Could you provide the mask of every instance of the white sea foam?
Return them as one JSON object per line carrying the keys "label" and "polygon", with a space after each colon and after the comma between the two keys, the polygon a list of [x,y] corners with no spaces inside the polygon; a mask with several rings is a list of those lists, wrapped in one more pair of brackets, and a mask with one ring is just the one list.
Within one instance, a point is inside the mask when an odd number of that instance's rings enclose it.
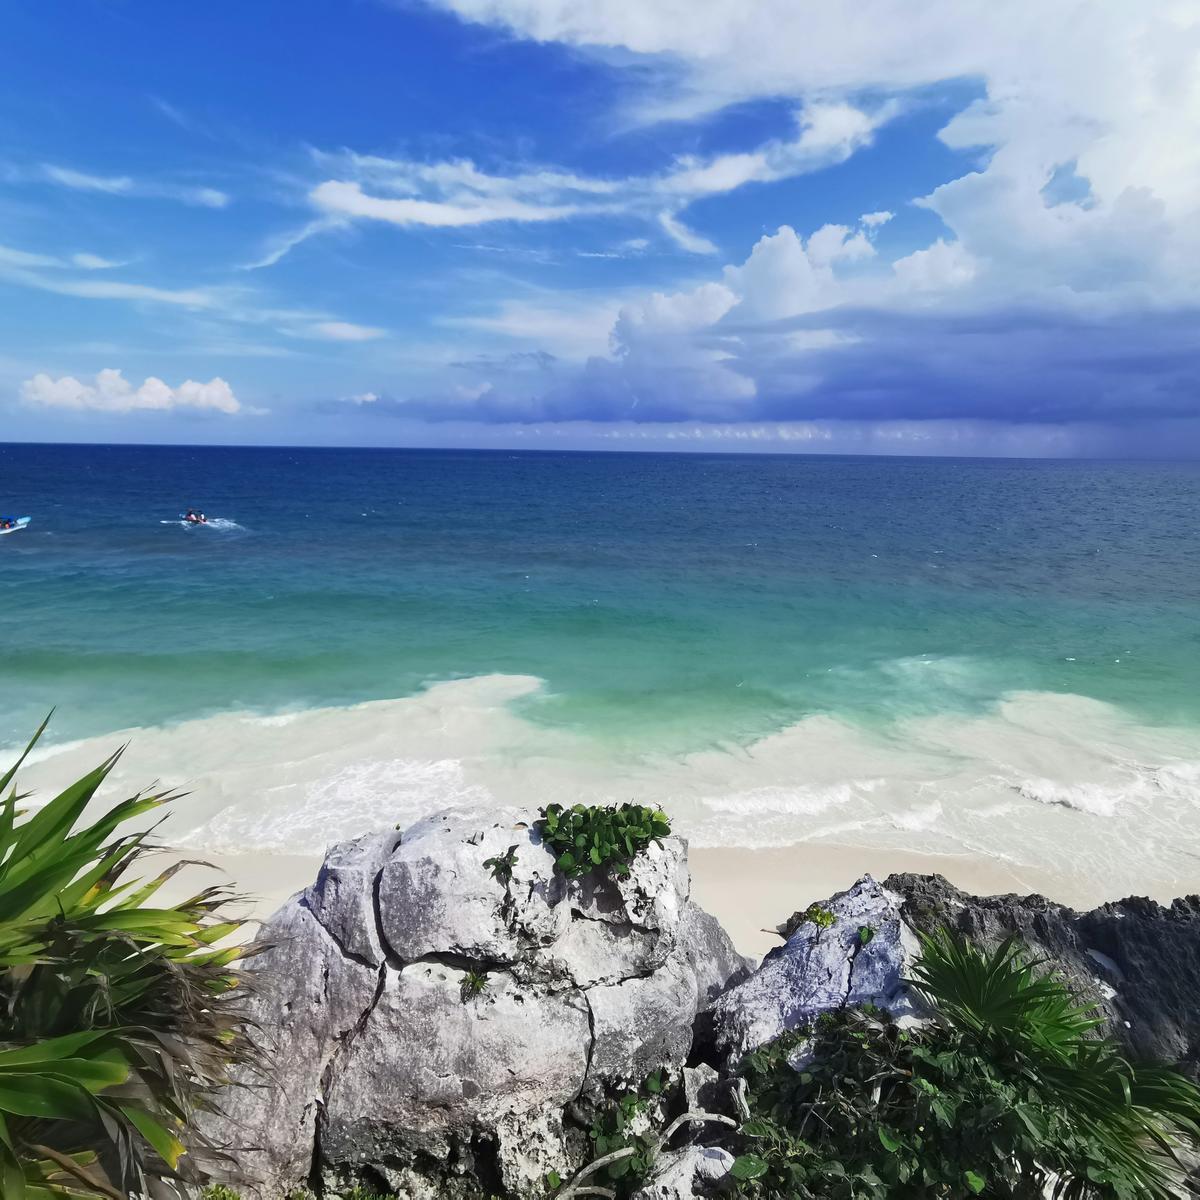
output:
{"label": "white sea foam", "polygon": [[232,519],[217,517],[210,517],[204,523],[190,522],[180,519],[171,520],[167,519],[160,520],[160,524],[177,526],[187,529],[194,529],[224,531],[242,531],[246,528]]}
{"label": "white sea foam", "polygon": [[113,784],[128,788],[154,780],[191,791],[172,819],[172,839],[197,851],[319,852],[326,843],[376,828],[403,825],[433,808],[636,799],[666,805],[681,830],[700,845],[774,846],[823,840],[935,853],[985,855],[1042,873],[1059,871],[1103,879],[1105,892],[1147,889],[1149,879],[1176,881],[1181,890],[1196,890],[1200,873],[1200,731],[1142,726],[1121,710],[1074,694],[1014,693],[979,715],[940,713],[868,729],[831,716],[812,716],[748,745],[706,748],[687,754],[631,755],[581,733],[540,725],[514,702],[539,692],[539,679],[496,675],[434,684],[411,698],[269,715],[233,713],[38,750],[25,783],[43,789],[91,766],[122,739],[132,743]]}

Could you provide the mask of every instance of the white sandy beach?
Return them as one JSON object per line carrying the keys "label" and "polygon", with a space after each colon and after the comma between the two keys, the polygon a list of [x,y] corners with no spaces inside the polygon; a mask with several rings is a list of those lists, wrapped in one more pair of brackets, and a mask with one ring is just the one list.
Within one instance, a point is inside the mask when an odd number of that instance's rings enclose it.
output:
{"label": "white sandy beach", "polygon": [[539,679],[492,675],[435,684],[408,698],[272,715],[234,712],[37,748],[22,772],[22,785],[43,797],[90,769],[124,741],[130,746],[103,791],[107,801],[157,782],[183,792],[158,835],[184,855],[223,866],[233,887],[254,897],[258,916],[313,880],[325,845],[379,829],[402,828],[439,809],[490,811],[558,802],[612,803],[633,798],[662,806],[690,845],[696,899],[721,919],[744,951],[760,955],[774,940],[763,933],[803,906],[848,886],[865,871],[881,878],[895,871],[938,872],[973,893],[1038,891],[1079,908],[1138,893],[1162,900],[1200,891],[1200,851],[1194,833],[1200,774],[1200,744],[1194,729],[1137,725],[1117,709],[1080,696],[1019,693],[979,716],[942,714],[904,722],[883,735],[818,715],[744,745],[722,744],[683,754],[629,754],[594,737],[538,724],[521,705],[542,692]]}

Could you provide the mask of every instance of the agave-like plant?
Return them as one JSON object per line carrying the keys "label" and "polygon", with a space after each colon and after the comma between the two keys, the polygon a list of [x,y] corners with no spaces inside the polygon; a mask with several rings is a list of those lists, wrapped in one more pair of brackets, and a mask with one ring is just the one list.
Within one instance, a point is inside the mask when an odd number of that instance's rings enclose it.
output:
{"label": "agave-like plant", "polygon": [[1130,1063],[1115,1041],[1095,1035],[1100,1022],[1091,1008],[1078,1002],[1044,961],[1027,959],[1017,938],[1009,938],[990,954],[953,932],[943,928],[934,936],[922,936],[922,956],[913,968],[913,981],[938,1018],[954,1030],[976,1038],[981,1052],[1026,1087],[1042,1106],[1071,1116],[1063,1144],[1048,1147],[1046,1180],[1051,1196],[1065,1200],[1098,1195],[1097,1183],[1111,1183],[1116,1194],[1167,1200],[1183,1194],[1185,1173],[1175,1151],[1183,1143],[1194,1149],[1200,1144],[1200,1088],[1172,1066]]}
{"label": "agave-like plant", "polygon": [[168,1195],[183,1152],[196,1142],[188,1123],[226,1078],[229,1065],[247,1054],[244,1030],[231,1002],[240,947],[217,946],[240,926],[220,911],[233,897],[223,887],[207,887],[178,905],[155,905],[156,894],[178,866],[146,882],[127,877],[147,848],[148,829],[130,832],[130,824],[177,799],[172,792],[138,794],[117,803],[88,824],[83,813],[120,758],[120,751],[36,810],[24,807],[13,783],[17,770],[46,727],[45,721],[16,763],[0,777],[0,1195],[6,1200],[47,1200],[63,1196]]}
{"label": "agave-like plant", "polygon": [[[926,939],[911,981],[926,999],[932,1019],[916,1028],[901,1027],[887,1012],[872,1007],[832,1012],[748,1054],[741,1065],[750,1117],[740,1128],[748,1149],[732,1166],[735,1193],[770,1200],[940,1200],[978,1195],[988,1200],[1173,1200],[1200,1193],[1176,1153],[1200,1146],[1200,1088],[1174,1068],[1129,1063],[1115,1043],[1098,1036],[1097,1019],[1046,966],[1029,960],[1012,939],[989,952],[946,930]],[[805,1056],[802,1070],[793,1066],[797,1049]]]}

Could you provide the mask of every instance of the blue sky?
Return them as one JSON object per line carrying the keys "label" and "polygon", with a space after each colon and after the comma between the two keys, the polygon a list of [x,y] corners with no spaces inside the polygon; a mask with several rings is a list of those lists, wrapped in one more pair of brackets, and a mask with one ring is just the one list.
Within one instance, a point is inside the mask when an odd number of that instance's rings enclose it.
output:
{"label": "blue sky", "polygon": [[72,4],[10,7],[0,93],[0,398],[9,438],[30,439],[1036,454],[1191,454],[1200,452],[1197,314],[1200,285],[1200,13],[1189,3],[1094,0],[1088,6],[892,0],[644,0],[633,6],[590,0],[262,0],[239,6],[81,0]]}

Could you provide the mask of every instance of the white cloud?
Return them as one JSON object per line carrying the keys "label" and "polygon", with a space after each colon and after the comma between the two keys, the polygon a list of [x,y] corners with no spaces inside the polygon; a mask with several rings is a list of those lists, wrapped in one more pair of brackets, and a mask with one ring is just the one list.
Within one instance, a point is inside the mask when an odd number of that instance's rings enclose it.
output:
{"label": "white cloud", "polygon": [[310,327],[310,333],[327,340],[337,341],[360,342],[372,340],[385,336],[387,332],[383,329],[341,321],[326,321],[317,323]]}
{"label": "white cloud", "polygon": [[[32,288],[57,294],[90,299],[153,303],[185,308],[206,309],[217,307],[221,301],[215,292],[201,288],[174,289],[110,280],[74,280],[56,277],[38,276],[28,273],[19,280]],[[12,272],[6,276],[13,279]]]}
{"label": "white cloud", "polygon": [[[229,298],[212,289],[198,288],[173,289],[109,279],[76,278],[58,272],[75,264],[91,270],[97,269],[93,262],[108,262],[89,255],[77,255],[73,261],[52,256],[37,254],[0,246],[0,279],[39,291],[88,299],[160,304],[175,307],[197,309],[211,309],[219,307]],[[82,264],[78,263],[79,257],[89,260]]]}
{"label": "white cloud", "polygon": [[330,230],[344,227],[347,222],[338,217],[324,217],[307,223],[298,229],[283,234],[271,240],[258,258],[242,265],[239,269],[249,271],[267,268],[275,265],[299,246],[318,234]]}
{"label": "white cloud", "polygon": [[531,222],[559,220],[577,214],[578,208],[570,205],[540,205],[499,197],[453,202],[406,198],[393,198],[367,195],[358,182],[327,181],[315,187],[309,195],[314,204],[328,212],[344,216],[378,220],[402,226],[421,226],[454,228],[502,221]]}
{"label": "white cloud", "polygon": [[193,206],[213,208],[222,208],[228,205],[231,197],[216,188],[150,180],[138,180],[126,175],[99,175],[53,164],[41,164],[41,179],[74,190],[96,192],[111,195],[170,199]]}
{"label": "white cloud", "polygon": [[87,270],[104,270],[119,267],[126,264],[121,262],[109,260],[97,255],[86,252],[76,252],[71,257],[71,262],[79,268]]}
{"label": "white cloud", "polygon": [[22,384],[21,397],[26,404],[39,408],[116,413],[153,410],[164,411],[181,409],[235,414],[243,410],[227,382],[218,377],[206,383],[187,380],[174,389],[157,377],[148,377],[137,389],[116,368],[100,370],[91,384],[70,376],[63,376],[56,379],[42,372]]}
{"label": "white cloud", "polygon": [[770,141],[753,152],[721,155],[707,160],[689,156],[678,160],[673,169],[659,179],[650,181],[655,190],[691,198],[727,192],[755,182],[769,182],[792,177],[844,161],[857,150],[870,142],[877,128],[895,114],[894,106],[885,106],[871,114],[845,103],[812,103],[797,112],[798,135],[795,139]]}
{"label": "white cloud", "polygon": [[960,244],[947,242],[939,239],[929,247],[915,252],[893,263],[893,270],[897,279],[907,288],[918,291],[933,292],[959,287],[968,283],[976,276],[976,266]]}
{"label": "white cloud", "polygon": [[665,232],[685,251],[695,254],[709,255],[718,253],[718,247],[711,241],[687,227],[667,210],[659,215],[659,222]]}
{"label": "white cloud", "polygon": [[56,256],[29,252],[14,248],[0,245],[0,272],[5,267],[32,270],[43,268],[69,268],[73,266],[86,270],[103,270],[126,265],[88,252],[76,252],[66,259]]}
{"label": "white cloud", "polygon": [[861,229],[853,230],[844,225],[828,224],[815,231],[809,238],[807,248],[808,257],[815,264],[825,266],[841,261],[849,262],[875,257],[876,250],[869,240],[867,232]]}
{"label": "white cloud", "polygon": [[692,254],[715,254],[717,247],[680,221],[680,213],[694,200],[803,174],[840,162],[871,141],[877,129],[897,111],[893,104],[877,105],[870,113],[841,101],[814,101],[797,107],[795,136],[770,140],[748,153],[679,157],[658,173],[617,179],[587,176],[553,167],[522,167],[504,175],[485,171],[469,160],[457,159],[428,163],[347,153],[315,153],[316,164],[339,175],[311,188],[308,199],[325,217],[292,234],[284,234],[252,267],[274,264],[295,245],[334,224],[360,220],[381,221],[408,228],[457,228],[499,222],[535,223],[618,214],[632,215],[657,224],[674,243]]}
{"label": "white cloud", "polygon": [[134,188],[134,180],[127,176],[100,176],[50,164],[44,164],[42,169],[47,179],[70,189],[102,192],[110,194],[130,194]]}
{"label": "white cloud", "polygon": [[[952,230],[898,273],[931,282],[935,262],[956,287],[970,275],[977,301],[1103,295],[1109,304],[1182,303],[1200,295],[1200,10],[1193,0],[1095,0],[1082,21],[1077,7],[1026,0],[994,5],[982,0],[833,0],[822,4],[793,0],[711,0],[701,6],[666,0],[621,5],[599,0],[434,0],[467,19],[505,28],[518,36],[596,49],[612,61],[652,64],[654,71],[630,71],[630,90],[647,116],[692,115],[751,97],[793,98],[802,114],[799,137],[707,160],[684,160],[659,183],[697,196],[794,171],[806,161],[835,162],[871,137],[872,127],[917,89],[972,80],[984,94],[947,123],[940,137],[952,149],[981,151],[979,168],[938,188],[924,201]],[[1087,199],[1056,203],[1043,190],[1065,169]],[[863,94],[886,98],[874,117],[846,102]],[[888,218],[880,211],[861,222],[866,237]]]}
{"label": "white cloud", "polygon": [[32,269],[60,267],[66,264],[59,258],[0,245],[0,271],[4,268]]}
{"label": "white cloud", "polygon": [[609,297],[596,298],[586,294],[560,294],[528,299],[512,299],[502,302],[494,312],[478,315],[464,315],[441,318],[438,323],[449,328],[466,329],[496,336],[570,359],[581,359],[591,355],[605,354],[609,347],[609,337],[621,308],[621,300]]}

